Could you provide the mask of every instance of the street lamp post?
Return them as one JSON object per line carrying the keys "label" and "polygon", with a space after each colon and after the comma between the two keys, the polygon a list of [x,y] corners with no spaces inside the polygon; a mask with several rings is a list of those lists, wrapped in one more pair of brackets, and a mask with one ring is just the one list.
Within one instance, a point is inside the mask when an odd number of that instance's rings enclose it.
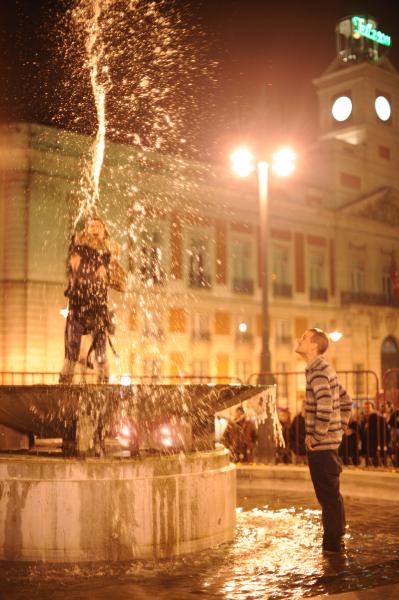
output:
{"label": "street lamp post", "polygon": [[270,332],[269,331],[269,309],[268,276],[267,245],[268,236],[269,218],[268,212],[269,180],[269,164],[265,161],[259,161],[257,166],[260,220],[260,267],[261,281],[262,303],[262,341],[260,361],[260,373],[267,373],[271,371],[271,359],[269,343]]}
{"label": "street lamp post", "polygon": [[[269,343],[270,334],[269,329],[269,315],[268,272],[267,247],[269,224],[269,162],[260,159],[256,164],[258,187],[260,222],[260,266],[262,301],[262,343],[260,359],[260,368],[262,383],[266,383],[262,374],[271,372],[271,357]],[[240,147],[234,151],[231,156],[232,166],[237,175],[245,177],[251,174],[255,169],[254,162],[254,158],[251,152],[245,147]],[[286,176],[290,174],[295,167],[295,162],[296,156],[293,151],[288,148],[283,148],[273,155],[272,170],[281,176]]]}

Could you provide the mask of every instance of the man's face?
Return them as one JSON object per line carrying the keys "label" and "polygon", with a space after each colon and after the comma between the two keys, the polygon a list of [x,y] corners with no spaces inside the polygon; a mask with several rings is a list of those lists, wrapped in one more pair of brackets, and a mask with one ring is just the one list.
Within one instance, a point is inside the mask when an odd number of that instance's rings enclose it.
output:
{"label": "man's face", "polygon": [[244,414],[240,409],[236,409],[235,412],[235,419],[237,420],[243,417],[244,415]]}
{"label": "man's face", "polygon": [[313,332],[308,330],[307,329],[301,337],[297,339],[295,350],[295,352],[302,356],[307,356],[310,350],[312,350],[316,344],[312,340]]}
{"label": "man's face", "polygon": [[94,219],[89,222],[88,227],[87,229],[89,234],[93,237],[100,240],[104,239],[105,231],[104,226],[101,221],[97,220]]}
{"label": "man's face", "polygon": [[368,402],[367,401],[364,405],[364,414],[367,415],[371,414],[373,410],[373,409],[372,405]]}

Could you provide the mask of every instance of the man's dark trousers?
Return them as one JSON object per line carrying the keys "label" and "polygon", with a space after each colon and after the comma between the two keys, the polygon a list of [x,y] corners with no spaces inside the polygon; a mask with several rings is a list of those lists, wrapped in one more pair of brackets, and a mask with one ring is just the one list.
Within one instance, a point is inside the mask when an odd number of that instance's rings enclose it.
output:
{"label": "man's dark trousers", "polygon": [[340,493],[340,486],[339,479],[342,469],[337,450],[314,450],[308,452],[308,463],[313,484],[317,498],[322,508],[322,519],[324,531],[323,540],[323,549],[328,550],[339,550],[342,544],[342,538],[345,532],[345,516],[343,499]]}

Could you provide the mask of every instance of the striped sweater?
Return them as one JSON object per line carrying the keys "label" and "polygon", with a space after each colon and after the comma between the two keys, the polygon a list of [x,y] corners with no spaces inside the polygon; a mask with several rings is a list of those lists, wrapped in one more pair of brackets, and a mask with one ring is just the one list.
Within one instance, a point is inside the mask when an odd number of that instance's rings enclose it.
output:
{"label": "striped sweater", "polygon": [[343,433],[346,428],[350,417],[352,403],[346,391],[339,382],[335,371],[322,356],[318,356],[308,365],[305,371],[306,379],[306,394],[305,415],[306,433],[312,436],[312,445],[315,450],[329,450],[339,448]]}

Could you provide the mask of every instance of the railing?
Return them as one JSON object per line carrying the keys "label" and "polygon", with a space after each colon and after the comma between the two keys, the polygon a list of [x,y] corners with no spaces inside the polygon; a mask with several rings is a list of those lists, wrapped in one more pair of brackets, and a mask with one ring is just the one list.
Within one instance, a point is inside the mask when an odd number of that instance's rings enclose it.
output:
{"label": "railing", "polygon": [[192,333],[192,337],[193,341],[208,341],[208,343],[211,339],[211,335],[210,331],[195,331]]}
{"label": "railing", "polygon": [[147,339],[153,339],[164,340],[165,338],[165,334],[163,329],[161,328],[149,328],[143,330],[143,337]]}
{"label": "railing", "polygon": [[310,300],[313,300],[328,301],[328,290],[324,288],[311,288],[310,291]]}
{"label": "railing", "polygon": [[342,291],[341,294],[341,304],[345,305],[350,304],[359,304],[379,306],[384,306],[399,307],[399,299],[391,296],[387,296],[383,294],[379,294],[364,292]]}
{"label": "railing", "polygon": [[206,273],[200,274],[201,273],[197,274],[190,274],[189,277],[189,287],[194,288],[210,289],[212,285],[211,280],[211,276],[208,274],[204,274]]}
{"label": "railing", "polygon": [[277,297],[284,297],[291,298],[292,296],[292,286],[291,284],[283,283],[273,282],[273,295]]}
{"label": "railing", "polygon": [[[340,382],[352,398],[353,406],[351,422],[340,447],[340,453],[344,464],[372,466],[399,466],[399,369],[391,369],[385,373],[382,381],[383,389],[381,393],[377,374],[372,371],[337,371]],[[306,462],[306,454],[304,443],[304,429],[303,406],[306,384],[304,371],[286,372],[253,373],[247,380],[247,384],[252,385],[260,382],[264,384],[274,383],[276,387],[276,399],[281,418],[286,447],[276,451],[276,461],[293,462]],[[197,384],[212,385],[220,384],[243,385],[243,381],[238,377],[188,374],[182,375],[154,376],[129,375],[123,374],[109,383],[120,385],[152,384],[169,385]],[[0,385],[18,386],[45,385],[58,384],[59,372],[0,372]],[[96,372],[82,372],[75,375],[73,382],[77,384],[96,384]]]}
{"label": "railing", "polygon": [[391,447],[391,455],[392,461],[395,466],[399,466],[399,367],[386,370],[382,379],[382,385],[383,391],[377,400],[377,410],[386,416],[389,427],[388,433],[389,437],[388,443]]}
{"label": "railing", "polygon": [[253,280],[245,279],[233,279],[233,291],[238,293],[249,294],[253,294],[254,290],[254,282]]}
{"label": "railing", "polygon": [[[0,385],[49,385],[58,384],[59,376],[59,372],[18,372],[7,371],[3,372],[0,372]],[[81,377],[75,376],[74,381]]]}
{"label": "railing", "polygon": [[[238,384],[243,385],[244,383],[241,378],[234,376],[220,376],[191,374],[179,375],[132,375],[124,373],[110,378],[109,385],[126,385],[159,383],[159,384],[182,383],[194,383],[215,384],[219,383]],[[4,372],[0,372],[0,385],[22,385],[26,386],[33,385],[55,385],[59,383],[59,372],[15,372],[8,371]],[[73,380],[73,384],[95,384],[97,377],[95,372],[91,371],[84,373],[75,373]]]}
{"label": "railing", "polygon": [[[371,466],[399,466],[399,438],[393,430],[399,428],[399,391],[396,387],[381,394],[378,376],[374,371],[337,371],[340,382],[352,398],[352,412],[350,424],[344,436],[339,451],[344,464]],[[248,383],[253,384],[259,381],[263,383],[275,382],[277,404],[286,445],[286,449],[276,449],[276,462],[306,462],[306,452],[304,443],[305,433],[305,426],[303,409],[306,391],[306,383],[304,371],[297,372],[278,372],[254,373],[248,379]],[[391,399],[395,414],[390,424],[386,410],[385,399]],[[390,377],[395,376],[395,387],[399,384],[399,369],[391,369],[385,376],[383,382]],[[393,427],[395,418],[397,425]]]}
{"label": "railing", "polygon": [[237,332],[236,335],[236,342],[249,344],[253,343],[254,337],[252,333],[248,332]]}

